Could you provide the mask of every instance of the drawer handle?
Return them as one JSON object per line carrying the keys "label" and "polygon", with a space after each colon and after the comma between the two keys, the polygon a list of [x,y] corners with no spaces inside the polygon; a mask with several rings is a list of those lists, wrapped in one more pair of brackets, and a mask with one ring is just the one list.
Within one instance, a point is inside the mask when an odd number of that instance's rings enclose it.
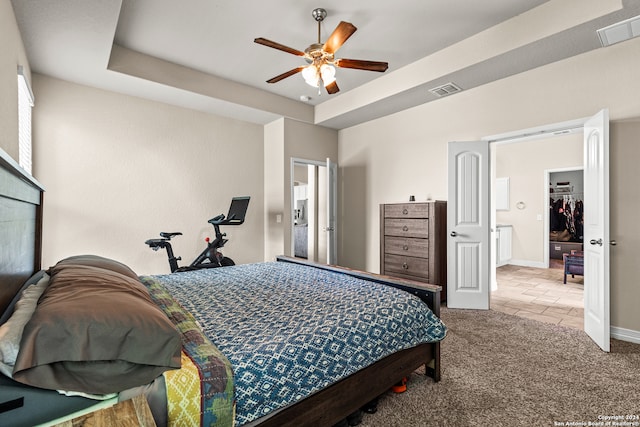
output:
{"label": "drawer handle", "polygon": [[406,208],[404,208],[402,212],[405,216],[406,215],[408,214],[408,209]]}
{"label": "drawer handle", "polygon": [[409,250],[409,246],[407,245],[403,245],[403,249],[404,251],[408,251]]}
{"label": "drawer handle", "polygon": [[402,229],[403,229],[403,231],[407,232],[409,229],[407,225],[404,225]]}
{"label": "drawer handle", "polygon": [[408,266],[406,262],[404,263],[403,263],[402,267],[404,270],[408,270],[409,267]]}

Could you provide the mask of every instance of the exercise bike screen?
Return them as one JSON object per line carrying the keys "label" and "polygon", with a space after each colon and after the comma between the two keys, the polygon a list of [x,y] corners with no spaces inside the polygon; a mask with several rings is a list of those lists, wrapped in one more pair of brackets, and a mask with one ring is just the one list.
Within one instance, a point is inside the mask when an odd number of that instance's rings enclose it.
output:
{"label": "exercise bike screen", "polygon": [[244,196],[242,197],[234,197],[232,200],[226,220],[229,224],[236,225],[242,224],[244,222],[246,213],[250,199],[250,196]]}

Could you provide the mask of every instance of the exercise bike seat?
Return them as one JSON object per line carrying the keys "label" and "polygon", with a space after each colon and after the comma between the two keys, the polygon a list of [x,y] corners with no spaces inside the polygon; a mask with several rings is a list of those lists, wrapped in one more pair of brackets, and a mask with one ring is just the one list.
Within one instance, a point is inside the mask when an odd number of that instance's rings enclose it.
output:
{"label": "exercise bike seat", "polygon": [[182,235],[182,233],[180,232],[160,232],[160,236],[166,239],[170,239],[175,236]]}

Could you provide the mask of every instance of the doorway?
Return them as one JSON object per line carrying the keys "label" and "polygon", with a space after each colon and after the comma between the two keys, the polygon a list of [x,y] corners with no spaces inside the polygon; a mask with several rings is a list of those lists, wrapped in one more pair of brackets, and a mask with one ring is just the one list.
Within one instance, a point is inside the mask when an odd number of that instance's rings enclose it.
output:
{"label": "doorway", "polygon": [[291,255],[297,257],[320,263],[336,264],[336,237],[335,226],[337,214],[337,165],[329,159],[325,162],[292,158],[291,163],[291,204],[292,210],[291,233]]}
{"label": "doorway", "polygon": [[324,185],[327,166],[313,162],[300,160],[293,163],[293,183],[292,214],[293,256],[308,259],[312,261],[326,263],[326,243],[320,233],[326,226],[326,186]]}
{"label": "doorway", "polygon": [[[448,159],[449,193],[447,233],[450,237],[448,247],[448,306],[452,308],[470,308],[489,309],[492,274],[495,270],[495,241],[490,231],[496,227],[495,212],[492,207],[490,187],[488,181],[495,179],[495,167],[489,156],[489,143],[524,141],[581,130],[583,137],[585,193],[584,236],[585,240],[584,259],[585,278],[584,293],[584,330],[605,352],[610,350],[609,268],[609,112],[605,109],[588,118],[498,135],[473,142],[449,142],[448,147]],[[517,201],[518,209],[524,210],[528,204],[524,201]]]}
{"label": "doorway", "polygon": [[[509,143],[495,143],[490,145],[496,178],[492,187],[496,196],[495,212],[496,222],[495,281],[492,286],[491,308],[514,315],[575,328],[583,329],[583,282],[581,276],[568,277],[567,284],[563,284],[563,250],[577,244],[567,242],[576,237],[576,233],[552,231],[560,229],[560,215],[556,216],[557,221],[552,221],[553,205],[551,198],[568,198],[569,185],[582,193],[583,138],[581,132],[551,135],[547,138]],[[560,236],[550,242],[550,234]],[[509,202],[500,204],[501,199]],[[568,193],[562,195],[553,191]],[[505,180],[510,185],[504,186]],[[565,230],[572,227],[561,227]]]}
{"label": "doorway", "polygon": [[548,268],[563,268],[566,255],[574,254],[578,252],[582,253],[584,249],[583,215],[584,211],[584,169],[580,168],[565,168],[548,170],[545,174],[545,186],[548,190],[546,199],[547,203],[546,209],[549,213],[545,218],[545,228],[549,233],[544,232],[545,240],[545,257]]}

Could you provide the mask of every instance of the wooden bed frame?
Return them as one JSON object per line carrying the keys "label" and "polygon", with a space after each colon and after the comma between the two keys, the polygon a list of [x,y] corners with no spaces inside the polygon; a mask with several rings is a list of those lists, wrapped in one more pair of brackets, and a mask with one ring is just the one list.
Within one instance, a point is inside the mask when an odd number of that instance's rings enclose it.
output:
{"label": "wooden bed frame", "polygon": [[[421,345],[393,354],[366,368],[295,404],[248,424],[252,427],[291,426],[332,426],[382,394],[399,381],[424,364],[428,374],[436,381],[440,381],[440,342]],[[0,150],[0,238],[2,242],[0,249],[0,314],[4,311],[25,281],[41,268],[42,211],[43,207],[43,187],[35,180],[23,172],[10,157]],[[318,264],[295,258],[278,257],[278,261],[304,264],[311,267],[331,270],[409,291],[424,300],[436,315],[440,315],[440,287],[423,283],[377,275],[339,267]]]}

